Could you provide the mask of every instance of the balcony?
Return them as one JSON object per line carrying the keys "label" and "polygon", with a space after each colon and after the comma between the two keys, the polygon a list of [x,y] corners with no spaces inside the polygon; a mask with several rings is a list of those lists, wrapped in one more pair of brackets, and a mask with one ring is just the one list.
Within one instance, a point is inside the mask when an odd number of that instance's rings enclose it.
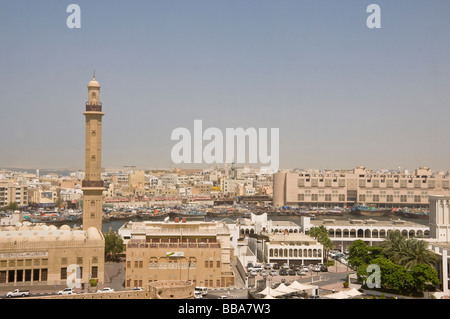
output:
{"label": "balcony", "polygon": [[86,103],[86,112],[102,112],[102,104],[101,102],[97,105],[88,105],[90,104]]}
{"label": "balcony", "polygon": [[89,188],[89,187],[102,188],[104,187],[104,182],[102,181],[88,181],[84,180],[83,179],[82,184],[83,189],[84,187]]}

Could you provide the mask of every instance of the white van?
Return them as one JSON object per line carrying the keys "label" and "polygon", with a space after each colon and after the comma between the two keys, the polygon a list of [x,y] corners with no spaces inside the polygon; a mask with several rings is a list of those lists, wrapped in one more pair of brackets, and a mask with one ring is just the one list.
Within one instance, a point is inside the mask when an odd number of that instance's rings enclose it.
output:
{"label": "white van", "polygon": [[206,287],[195,287],[194,293],[195,292],[199,292],[203,295],[207,295],[208,291]]}

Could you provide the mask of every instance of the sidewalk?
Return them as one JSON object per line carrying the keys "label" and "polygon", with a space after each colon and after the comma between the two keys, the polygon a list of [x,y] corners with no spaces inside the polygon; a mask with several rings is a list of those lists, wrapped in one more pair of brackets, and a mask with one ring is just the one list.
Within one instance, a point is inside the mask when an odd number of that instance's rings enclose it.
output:
{"label": "sidewalk", "polygon": [[[104,287],[109,287],[114,289],[117,291],[124,290],[125,271],[124,266],[125,266],[124,262],[117,263],[107,262],[106,261],[105,266],[104,274],[105,274],[104,280],[104,284],[99,285],[96,287],[89,287],[86,284],[84,292],[95,292],[100,289]],[[37,295],[54,294],[63,289],[67,287],[66,285],[48,285],[36,284],[18,283],[13,286],[4,286],[0,287],[0,297],[6,296],[6,293],[15,289],[25,290],[29,290],[31,294],[35,296]],[[83,293],[82,289],[73,289],[77,293]]]}

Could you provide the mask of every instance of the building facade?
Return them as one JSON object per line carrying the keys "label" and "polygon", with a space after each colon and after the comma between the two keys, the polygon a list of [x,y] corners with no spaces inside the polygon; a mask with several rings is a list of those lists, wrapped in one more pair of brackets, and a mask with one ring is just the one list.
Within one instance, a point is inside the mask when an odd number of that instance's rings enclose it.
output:
{"label": "building facade", "polygon": [[10,286],[31,285],[56,285],[66,287],[68,278],[77,266],[80,270],[77,280],[86,284],[92,279],[97,279],[102,284],[104,280],[104,239],[102,235],[97,229],[93,228],[86,231],[79,229],[70,229],[69,225],[58,228],[54,226],[41,225],[23,226],[11,226],[0,228],[0,286],[6,285]]}
{"label": "building facade", "polygon": [[429,205],[428,197],[434,195],[443,195],[450,196],[450,174],[441,172],[435,174],[428,168],[422,167],[410,173],[406,171],[399,172],[367,170],[364,166],[359,166],[351,170],[319,171],[291,171],[283,170],[274,174],[273,185],[273,206],[278,207],[289,205],[295,205],[309,207],[350,207],[356,204],[368,204],[383,208],[390,208],[403,207],[428,209]]}
{"label": "building facade", "polygon": [[441,282],[444,295],[450,296],[450,217],[450,196],[432,196],[430,199],[430,235],[431,239],[430,248],[439,256],[440,260],[438,271]]}
{"label": "building facade", "polygon": [[10,181],[0,181],[0,207],[7,206],[12,203],[17,203],[19,207],[24,207],[28,206],[28,190],[27,186],[9,182]]}
{"label": "building facade", "polygon": [[235,278],[231,266],[233,255],[233,250],[230,244],[230,234],[227,228],[220,222],[188,222],[183,219],[177,219],[173,222],[129,222],[119,229],[119,233],[126,244],[126,288],[131,288],[137,286],[146,288],[152,282],[164,280],[177,280],[192,281],[196,286],[217,287],[228,287],[234,285]]}

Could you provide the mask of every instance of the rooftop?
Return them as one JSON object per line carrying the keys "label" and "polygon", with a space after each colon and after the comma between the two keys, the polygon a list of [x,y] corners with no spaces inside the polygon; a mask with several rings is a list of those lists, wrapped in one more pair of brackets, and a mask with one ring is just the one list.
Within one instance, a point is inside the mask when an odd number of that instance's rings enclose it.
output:
{"label": "rooftop", "polygon": [[381,220],[367,219],[369,220],[355,219],[342,220],[336,219],[326,219],[322,220],[311,220],[311,224],[314,226],[318,226],[322,225],[326,226],[346,226],[351,227],[364,226],[368,227],[372,226],[377,227],[405,227],[414,228],[429,229],[429,226],[418,223],[413,222],[400,219]]}

